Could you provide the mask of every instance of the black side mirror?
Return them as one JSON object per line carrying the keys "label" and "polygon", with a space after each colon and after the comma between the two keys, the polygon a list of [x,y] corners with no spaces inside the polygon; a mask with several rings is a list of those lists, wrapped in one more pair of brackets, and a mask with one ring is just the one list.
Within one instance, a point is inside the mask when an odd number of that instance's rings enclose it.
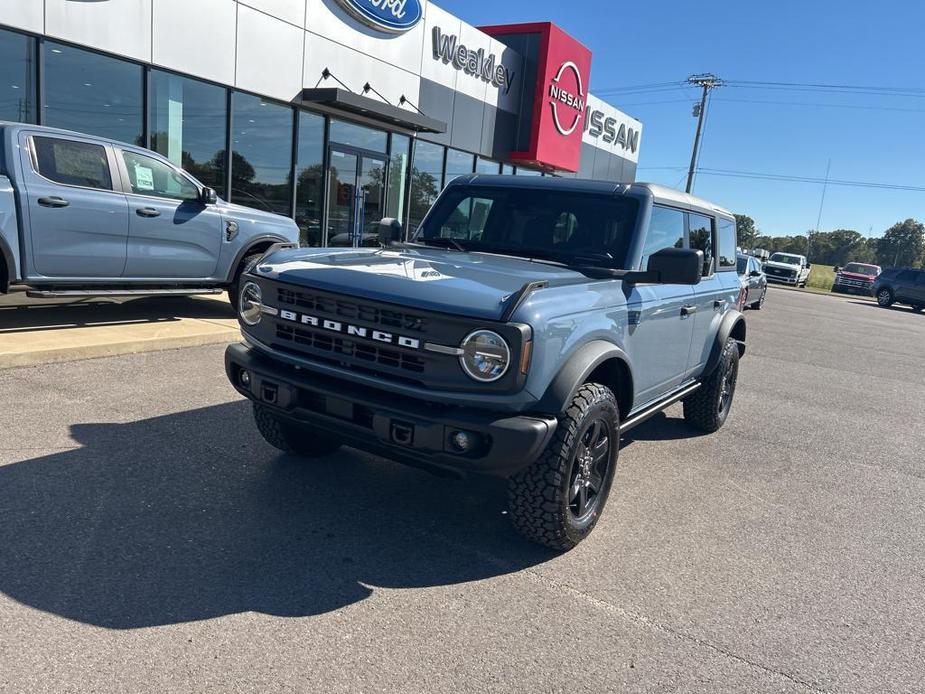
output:
{"label": "black side mirror", "polygon": [[632,273],[626,278],[632,281],[644,283],[695,285],[700,283],[704,266],[704,255],[702,250],[692,249],[665,248],[651,255],[648,261],[647,270],[642,273]]}
{"label": "black side mirror", "polygon": [[836,273],[838,273],[841,269],[841,267],[837,265],[836,264],[833,268],[833,272]]}
{"label": "black side mirror", "polygon": [[760,277],[761,273],[761,271],[757,270],[752,270],[749,275],[751,277]]}
{"label": "black side mirror", "polygon": [[378,229],[378,234],[379,244],[384,247],[388,247],[402,238],[402,225],[397,219],[391,218],[384,218],[379,222]]}
{"label": "black side mirror", "polygon": [[217,203],[217,194],[215,190],[209,187],[203,187],[200,193],[199,200],[202,205],[213,205]]}

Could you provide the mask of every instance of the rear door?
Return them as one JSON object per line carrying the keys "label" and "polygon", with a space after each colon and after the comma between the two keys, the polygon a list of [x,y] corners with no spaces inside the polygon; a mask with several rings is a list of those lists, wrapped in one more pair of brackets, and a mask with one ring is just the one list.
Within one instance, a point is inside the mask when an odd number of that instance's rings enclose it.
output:
{"label": "rear door", "polygon": [[920,305],[925,305],[925,271],[916,271],[917,276],[913,291],[917,302]]}
{"label": "rear door", "polygon": [[200,187],[182,172],[163,161],[140,151],[117,147],[117,154],[125,182],[125,192],[129,210],[129,227],[127,260],[123,274],[125,278],[206,279],[214,276],[222,244],[222,217],[215,207],[202,204],[199,200]]}
{"label": "rear door", "polygon": [[29,216],[32,263],[36,273],[49,278],[115,278],[121,275],[125,265],[128,230],[128,205],[120,187],[111,147],[95,139],[22,132],[20,144],[23,158],[23,177]]}
{"label": "rear door", "polygon": [[[637,403],[641,405],[649,402],[668,392],[681,383],[686,372],[693,326],[693,315],[688,313],[693,303],[693,288],[686,285],[634,285],[627,299],[628,321],[626,348],[634,366],[634,377]],[[645,269],[650,255],[664,248],[682,248],[685,240],[685,213],[678,209],[656,206],[652,210],[640,267]]]}

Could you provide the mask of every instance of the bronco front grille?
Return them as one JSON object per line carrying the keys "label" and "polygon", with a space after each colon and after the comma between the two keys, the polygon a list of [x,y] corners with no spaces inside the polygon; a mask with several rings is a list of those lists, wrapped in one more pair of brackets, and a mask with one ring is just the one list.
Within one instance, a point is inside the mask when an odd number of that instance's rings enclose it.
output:
{"label": "bronco front grille", "polygon": [[323,351],[368,363],[419,374],[425,371],[425,361],[409,353],[394,349],[389,349],[370,343],[363,343],[328,333],[277,323],[276,328],[276,339],[309,348]]}
{"label": "bronco front grille", "polygon": [[277,305],[298,308],[304,312],[321,317],[349,321],[358,321],[387,329],[408,332],[426,333],[429,326],[426,318],[411,312],[377,306],[353,299],[329,296],[307,291],[277,287]]}

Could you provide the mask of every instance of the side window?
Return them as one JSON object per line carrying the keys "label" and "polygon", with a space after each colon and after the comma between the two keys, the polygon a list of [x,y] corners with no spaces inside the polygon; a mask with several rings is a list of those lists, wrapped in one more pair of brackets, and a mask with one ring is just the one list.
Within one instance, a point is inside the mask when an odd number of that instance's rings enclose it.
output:
{"label": "side window", "polygon": [[440,230],[440,238],[452,238],[468,240],[481,240],[493,201],[489,199],[470,197],[466,197],[460,203],[442,226]]}
{"label": "side window", "polygon": [[648,264],[649,257],[657,251],[667,248],[684,248],[684,213],[679,210],[655,206],[652,210],[651,217],[645,240],[640,267],[645,270]]}
{"label": "side window", "polygon": [[112,190],[112,180],[105,147],[99,145],[62,139],[36,136],[32,138],[38,171],[43,177],[61,184],[107,190]]}
{"label": "side window", "polygon": [[721,218],[718,221],[718,269],[721,270],[735,267],[736,250],[737,244],[736,226],[734,221]]}
{"label": "side window", "polygon": [[917,274],[917,285],[921,286],[925,286],[925,271],[919,271]]}
{"label": "side window", "polygon": [[182,200],[197,200],[199,195],[199,190],[193,183],[169,166],[158,160],[151,157],[128,151],[123,150],[122,155],[127,171],[132,192],[139,195],[144,195]]}
{"label": "side window", "polygon": [[[714,267],[713,260],[713,222],[712,218],[696,214],[689,214],[689,230],[690,248],[703,251],[704,259],[703,276],[709,276],[713,274]],[[736,265],[735,254],[733,254],[733,267]]]}
{"label": "side window", "polygon": [[916,277],[916,272],[909,270],[901,271],[896,278],[898,281],[911,283],[915,281]]}

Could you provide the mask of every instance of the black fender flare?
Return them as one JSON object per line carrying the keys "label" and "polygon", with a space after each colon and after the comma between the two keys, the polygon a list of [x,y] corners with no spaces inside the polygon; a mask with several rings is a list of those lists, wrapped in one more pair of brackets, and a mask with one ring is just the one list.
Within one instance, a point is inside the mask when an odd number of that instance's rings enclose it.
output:
{"label": "black fender flare", "polygon": [[10,284],[14,283],[18,278],[17,272],[13,257],[12,250],[4,238],[0,237],[0,268],[0,293],[7,293]]}
{"label": "black fender flare", "polygon": [[596,339],[581,346],[571,355],[547,388],[543,396],[537,404],[537,411],[553,414],[558,414],[564,411],[579,389],[598,366],[611,359],[617,359],[623,362],[632,382],[632,372],[629,359],[625,352],[615,344],[601,339]]}
{"label": "black fender flare", "polygon": [[239,250],[230,266],[226,279],[226,284],[231,284],[234,280],[237,269],[244,257],[253,251],[256,246],[261,245],[268,244],[267,249],[277,244],[288,244],[292,243],[277,235],[263,235],[251,239],[246,246],[244,246]]}
{"label": "black fender flare", "polygon": [[740,357],[744,356],[746,348],[746,323],[744,315],[739,310],[729,310],[723,318],[715,338],[702,378],[711,375],[719,364],[725,344],[730,337],[736,340]]}

